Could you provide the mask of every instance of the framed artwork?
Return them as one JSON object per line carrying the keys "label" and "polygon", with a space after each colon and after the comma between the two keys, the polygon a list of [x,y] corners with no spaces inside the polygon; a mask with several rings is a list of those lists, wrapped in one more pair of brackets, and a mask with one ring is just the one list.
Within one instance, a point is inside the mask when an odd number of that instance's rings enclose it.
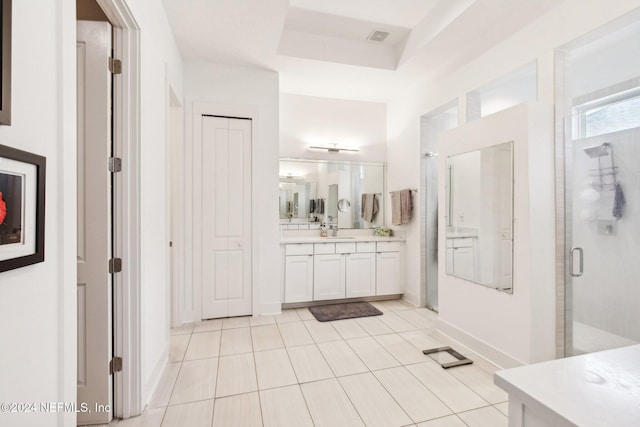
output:
{"label": "framed artwork", "polygon": [[0,145],[0,272],[14,269],[44,261],[45,189],[46,161],[44,157],[2,145]]}
{"label": "framed artwork", "polygon": [[0,0],[0,125],[11,125],[11,33],[12,15],[11,11],[12,7],[12,0]]}

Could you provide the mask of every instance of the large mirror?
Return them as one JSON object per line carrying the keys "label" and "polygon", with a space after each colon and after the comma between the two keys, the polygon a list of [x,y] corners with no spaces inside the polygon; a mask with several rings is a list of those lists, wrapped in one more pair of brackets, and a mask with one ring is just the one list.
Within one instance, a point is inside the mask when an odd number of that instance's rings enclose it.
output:
{"label": "large mirror", "polygon": [[446,158],[446,198],[445,202],[446,236],[446,273],[470,281],[511,293],[513,289],[513,141],[457,155]]}
{"label": "large mirror", "polygon": [[336,224],[340,229],[369,228],[384,226],[385,209],[385,165],[381,163],[373,163],[295,159],[282,158],[280,162],[280,184],[279,201],[281,222],[316,223]]}

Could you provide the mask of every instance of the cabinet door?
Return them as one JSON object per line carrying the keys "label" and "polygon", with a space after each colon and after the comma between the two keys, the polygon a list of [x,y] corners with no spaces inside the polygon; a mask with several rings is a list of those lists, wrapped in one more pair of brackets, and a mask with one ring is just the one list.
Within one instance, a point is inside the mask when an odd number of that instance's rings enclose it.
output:
{"label": "cabinet door", "polygon": [[473,254],[473,247],[462,247],[460,248],[454,248],[453,259],[453,265],[454,275],[460,278],[473,281],[476,280],[475,273]]}
{"label": "cabinet door", "polygon": [[401,264],[400,252],[383,252],[377,254],[376,267],[376,295],[389,295],[402,293],[401,284],[401,276],[400,262]]}
{"label": "cabinet door", "polygon": [[446,272],[449,276],[454,274],[454,248],[449,246],[446,250]]}
{"label": "cabinet door", "polygon": [[375,253],[357,253],[346,255],[346,298],[370,296],[375,295]]}
{"label": "cabinet door", "polygon": [[314,279],[313,294],[314,300],[325,300],[345,298],[345,255],[339,254],[327,254],[325,255],[314,255]]}
{"label": "cabinet door", "polygon": [[286,256],[285,267],[285,303],[313,301],[313,255],[297,255],[295,256]]}

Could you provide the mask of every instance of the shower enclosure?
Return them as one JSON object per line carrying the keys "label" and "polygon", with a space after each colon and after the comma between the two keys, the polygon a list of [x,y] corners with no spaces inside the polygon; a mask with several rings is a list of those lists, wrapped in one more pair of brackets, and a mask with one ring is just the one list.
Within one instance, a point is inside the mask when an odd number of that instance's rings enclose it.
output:
{"label": "shower enclosure", "polygon": [[566,292],[565,355],[570,356],[640,343],[640,250],[640,131],[638,127],[617,131],[590,131],[580,126],[585,114],[567,118],[565,137],[565,194],[566,198],[565,219]]}
{"label": "shower enclosure", "polygon": [[438,139],[443,132],[455,128],[458,123],[458,108],[457,101],[453,101],[421,117],[420,125],[421,131],[421,199],[422,203],[421,218],[421,226],[423,231],[421,235],[421,306],[425,306],[437,312],[438,308],[438,263],[440,259],[444,263],[445,257],[439,257],[438,249]]}

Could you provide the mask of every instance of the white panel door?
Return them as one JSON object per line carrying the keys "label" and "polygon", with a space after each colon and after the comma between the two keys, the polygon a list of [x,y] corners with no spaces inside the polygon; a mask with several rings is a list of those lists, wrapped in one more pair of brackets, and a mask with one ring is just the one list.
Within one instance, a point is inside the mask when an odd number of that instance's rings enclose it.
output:
{"label": "white panel door", "polygon": [[202,220],[203,237],[202,284],[202,317],[206,319],[251,314],[252,295],[251,290],[251,120],[202,116],[202,169],[203,173],[202,192],[203,213]]}
{"label": "white panel door", "polygon": [[341,299],[345,298],[345,255],[339,254],[328,254],[324,255],[314,255],[314,300],[322,300]]}
{"label": "white panel door", "polygon": [[[107,163],[111,150],[111,75],[108,70],[108,61],[111,51],[111,26],[104,22],[78,21],[77,27],[77,155],[78,203],[77,207],[78,223],[77,243],[78,349],[78,403],[87,403],[91,409],[96,404],[112,406],[112,378],[107,367],[112,356],[111,291],[112,285],[108,269],[108,262],[111,252],[111,209],[110,180]],[[112,416],[111,412],[78,412],[78,424],[109,423]]]}
{"label": "white panel door", "polygon": [[356,253],[346,255],[346,298],[371,296],[375,295],[376,285],[375,281],[376,277],[375,253]]}

